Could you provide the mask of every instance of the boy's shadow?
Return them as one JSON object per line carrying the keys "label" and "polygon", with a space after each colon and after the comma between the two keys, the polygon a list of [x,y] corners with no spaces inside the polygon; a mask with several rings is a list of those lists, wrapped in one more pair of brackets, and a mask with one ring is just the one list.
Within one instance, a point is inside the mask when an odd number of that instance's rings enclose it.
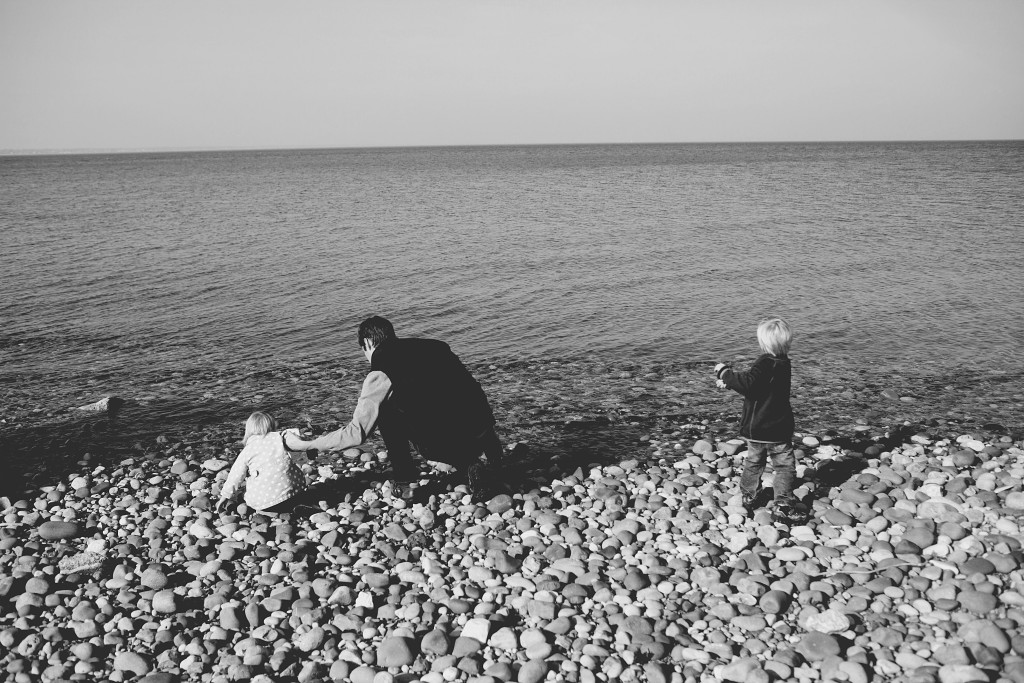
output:
{"label": "boy's shadow", "polygon": [[813,489],[804,500],[808,503],[819,499],[826,498],[832,489],[841,486],[858,473],[865,469],[868,465],[865,458],[859,455],[845,455],[818,463],[811,471],[810,467],[804,478],[814,484]]}

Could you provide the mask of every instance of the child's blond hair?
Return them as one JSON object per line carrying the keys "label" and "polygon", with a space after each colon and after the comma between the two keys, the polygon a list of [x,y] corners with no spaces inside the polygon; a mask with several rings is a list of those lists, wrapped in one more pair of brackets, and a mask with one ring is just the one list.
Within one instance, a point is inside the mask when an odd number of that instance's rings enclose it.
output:
{"label": "child's blond hair", "polygon": [[255,435],[264,435],[276,429],[276,420],[270,415],[261,411],[257,411],[252,413],[246,422],[245,429],[245,434],[243,438],[243,445],[251,437]]}
{"label": "child's blond hair", "polygon": [[758,325],[757,332],[758,343],[763,352],[779,357],[788,357],[792,336],[789,325],[783,319],[775,317],[764,320]]}

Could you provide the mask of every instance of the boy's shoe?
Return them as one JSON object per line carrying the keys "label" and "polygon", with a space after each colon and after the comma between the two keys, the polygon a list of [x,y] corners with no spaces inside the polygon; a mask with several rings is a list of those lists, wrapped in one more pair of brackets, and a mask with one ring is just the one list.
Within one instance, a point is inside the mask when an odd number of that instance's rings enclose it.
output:
{"label": "boy's shoe", "polygon": [[752,516],[755,510],[760,507],[759,500],[763,491],[763,489],[759,487],[755,493],[751,496],[748,496],[742,493],[742,504],[748,516]]}
{"label": "boy's shoe", "polygon": [[772,512],[772,521],[788,525],[801,525],[806,521],[805,516],[797,507],[787,504],[778,504]]}

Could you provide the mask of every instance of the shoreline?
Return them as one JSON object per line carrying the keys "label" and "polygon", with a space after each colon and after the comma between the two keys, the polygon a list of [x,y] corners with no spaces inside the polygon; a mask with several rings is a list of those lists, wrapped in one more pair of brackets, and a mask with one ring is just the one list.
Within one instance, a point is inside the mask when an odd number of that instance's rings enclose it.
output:
{"label": "shoreline", "polygon": [[[218,441],[230,449],[240,440],[244,420],[254,409],[268,410],[285,426],[297,426],[318,435],[342,426],[350,417],[366,367],[340,366],[325,362],[218,375],[207,372],[167,372],[143,384],[118,383],[111,385],[97,378],[72,386],[0,387],[0,447],[3,451],[0,495],[12,496],[54,483],[83,467],[111,464],[120,458]],[[732,392],[716,389],[710,379],[712,363],[620,363],[571,359],[468,364],[490,399],[503,442],[557,441],[565,451],[597,450],[603,462],[625,457],[635,437],[669,419],[712,423],[719,436],[734,435],[742,400]],[[792,397],[798,433],[846,433],[868,438],[899,427],[948,425],[989,436],[1024,438],[1024,371],[977,372],[923,365],[878,375],[865,368],[799,361],[794,370]],[[109,395],[125,403],[115,415],[77,410]],[[734,359],[739,368],[751,360]]]}
{"label": "shoreline", "polygon": [[[710,368],[551,361],[472,367],[492,400],[506,447],[523,442],[529,449],[502,477],[503,493],[479,504],[424,463],[424,481],[410,500],[395,498],[386,482],[388,462],[375,452],[318,455],[304,467],[326,500],[319,510],[273,518],[237,508],[213,514],[214,495],[239,449],[240,423],[222,418],[180,433],[158,419],[133,432],[122,424],[168,394],[189,405],[187,377],[132,398],[115,420],[63,410],[13,429],[77,433],[80,440],[64,447],[66,470],[45,469],[31,480],[38,487],[0,503],[0,663],[11,681],[65,680],[253,682],[347,680],[357,683],[541,681],[551,671],[570,681],[937,681],[1024,680],[1024,444],[1021,440],[1019,377],[1012,374],[866,377],[860,373],[823,373],[807,365],[794,391],[804,483],[796,490],[811,512],[806,526],[773,525],[765,508],[745,518],[736,492],[742,446],[733,442],[740,397],[710,388]],[[203,401],[248,415],[257,401],[278,405],[292,421],[318,434],[338,424],[363,375],[312,368],[307,376],[259,374]],[[127,434],[137,440],[103,451],[97,448]],[[288,408],[300,393],[312,410]]]}

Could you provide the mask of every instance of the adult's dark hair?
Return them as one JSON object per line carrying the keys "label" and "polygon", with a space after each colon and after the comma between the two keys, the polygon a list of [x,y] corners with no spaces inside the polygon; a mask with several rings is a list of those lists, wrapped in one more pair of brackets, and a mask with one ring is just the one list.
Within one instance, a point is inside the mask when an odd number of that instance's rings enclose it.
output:
{"label": "adult's dark hair", "polygon": [[365,348],[365,342],[369,342],[372,346],[376,347],[385,341],[397,338],[392,324],[385,318],[378,316],[373,316],[361,322],[358,332],[358,339],[361,348]]}

